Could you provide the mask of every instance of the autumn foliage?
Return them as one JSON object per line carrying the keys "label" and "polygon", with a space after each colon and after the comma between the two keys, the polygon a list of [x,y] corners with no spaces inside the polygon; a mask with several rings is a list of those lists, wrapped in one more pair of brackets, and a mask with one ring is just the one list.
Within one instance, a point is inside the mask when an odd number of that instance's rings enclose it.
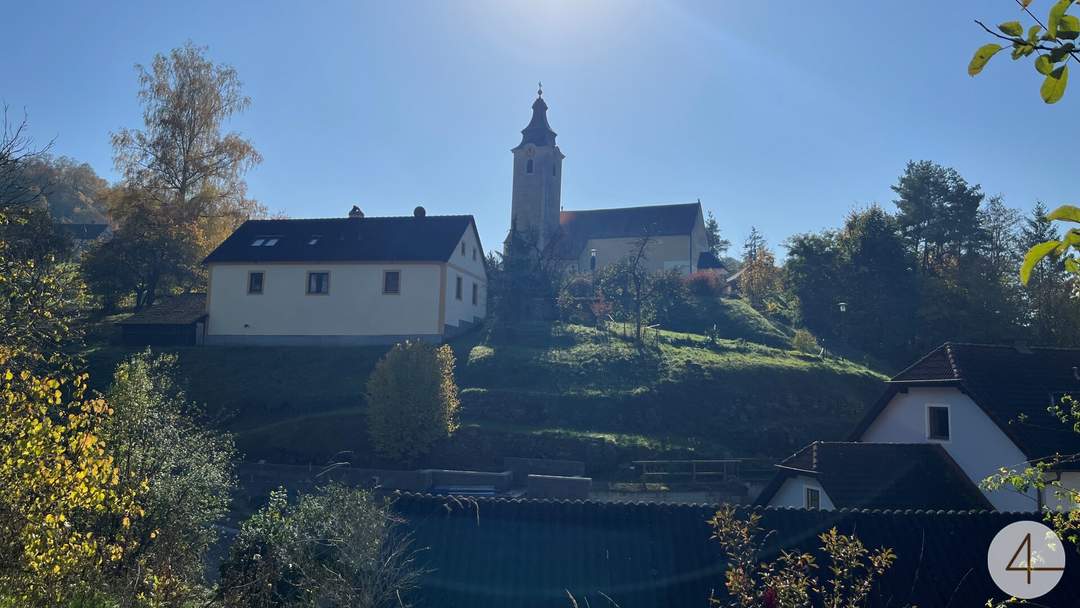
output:
{"label": "autumn foliage", "polygon": [[367,383],[368,413],[368,429],[373,446],[382,457],[394,460],[408,460],[426,453],[435,442],[452,434],[458,428],[457,413],[460,405],[457,386],[454,377],[455,358],[449,345],[435,346],[420,341],[407,341],[396,345],[378,362]]}

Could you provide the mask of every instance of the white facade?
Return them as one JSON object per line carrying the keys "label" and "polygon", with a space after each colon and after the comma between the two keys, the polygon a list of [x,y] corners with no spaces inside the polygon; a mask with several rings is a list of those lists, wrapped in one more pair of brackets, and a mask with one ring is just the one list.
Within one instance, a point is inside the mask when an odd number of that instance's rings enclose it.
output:
{"label": "white facade", "polygon": [[[861,436],[858,441],[870,443],[939,443],[976,485],[1003,467],[1020,470],[1026,466],[1027,457],[1000,428],[970,397],[955,387],[929,388],[913,388],[897,393]],[[999,511],[1036,511],[1044,504],[1053,507],[1059,503],[1049,489],[1041,500],[1034,490],[1025,495],[1012,490],[984,491],[984,495]],[[949,440],[930,439],[927,408],[946,406],[949,412]],[[1080,475],[1073,473],[1062,473],[1062,482],[1069,487],[1080,488]]]}
{"label": "white facade", "polygon": [[[367,344],[390,343],[409,338],[438,342],[486,318],[486,275],[483,252],[472,228],[466,230],[448,262],[334,262],[209,263],[207,344]],[[329,278],[327,294],[308,294],[309,273],[327,273]],[[399,272],[399,289],[397,293],[384,293],[384,281],[386,272]],[[249,293],[250,273],[262,273],[262,293]],[[460,300],[456,291],[459,276],[462,284]],[[473,285],[478,297],[473,301]]]}
{"label": "white facade", "polygon": [[807,501],[807,490],[814,490],[818,491],[819,503],[818,510],[835,510],[834,504],[820,484],[814,477],[807,475],[794,475],[787,478],[769,501],[768,506],[798,508],[809,508]]}

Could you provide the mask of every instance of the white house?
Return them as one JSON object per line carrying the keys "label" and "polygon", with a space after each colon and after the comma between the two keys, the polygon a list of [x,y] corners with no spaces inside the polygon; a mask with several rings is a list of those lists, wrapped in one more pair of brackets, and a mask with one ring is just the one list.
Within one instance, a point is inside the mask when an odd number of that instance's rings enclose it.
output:
{"label": "white house", "polygon": [[818,510],[851,509],[907,509],[968,511],[993,509],[992,505],[940,445],[921,443],[886,443],[814,442],[777,465],[777,473],[756,499],[756,503],[763,506],[802,508]]}
{"label": "white house", "polygon": [[[867,443],[922,443],[939,445],[975,484],[1005,467],[1021,469],[1028,463],[1043,459],[1051,463],[1049,477],[1072,489],[1080,489],[1080,462],[1067,457],[1080,454],[1080,435],[1047,411],[1049,406],[1066,394],[1080,395],[1080,349],[1036,348],[946,343],[895,376],[884,395],[870,408],[849,439]],[[983,493],[996,509],[1003,511],[1030,511],[1061,506],[1052,489],[1040,493],[1033,490],[1024,495],[1009,489]]]}
{"label": "white house", "polygon": [[413,338],[437,343],[465,330],[486,318],[487,280],[485,256],[472,215],[428,216],[420,206],[410,217],[367,217],[355,206],[346,218],[247,221],[205,259],[209,274],[205,344],[305,345],[384,344]]}

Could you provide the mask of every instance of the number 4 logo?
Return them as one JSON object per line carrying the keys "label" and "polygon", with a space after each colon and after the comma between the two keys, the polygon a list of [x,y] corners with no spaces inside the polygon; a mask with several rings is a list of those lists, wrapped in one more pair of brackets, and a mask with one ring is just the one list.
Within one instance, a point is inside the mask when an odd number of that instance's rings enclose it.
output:
{"label": "number 4 logo", "polygon": [[[1005,569],[1007,571],[1021,571],[1026,573],[1026,584],[1030,585],[1032,582],[1032,572],[1063,572],[1065,567],[1037,566],[1033,566],[1031,532],[1024,534],[1024,540],[1016,550]],[[1021,552],[1026,550],[1026,556],[1021,565],[1016,565],[1016,560],[1020,556]]]}
{"label": "number 4 logo", "polygon": [[1049,593],[1062,578],[1065,568],[1065,549],[1056,534],[1043,524],[1031,521],[1017,521],[1003,528],[994,538],[989,547],[987,561],[989,573],[997,586],[1007,594],[1020,599],[1034,599]]}

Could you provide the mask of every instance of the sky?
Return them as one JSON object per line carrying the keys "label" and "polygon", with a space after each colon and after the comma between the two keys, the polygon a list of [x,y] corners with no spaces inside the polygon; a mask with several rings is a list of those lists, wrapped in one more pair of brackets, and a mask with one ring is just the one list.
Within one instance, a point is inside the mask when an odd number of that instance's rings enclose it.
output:
{"label": "sky", "polygon": [[[956,168],[966,179],[1018,208],[1076,202],[1076,170],[1048,157],[1061,142],[1077,141],[1079,89],[1052,107],[1040,101],[1038,76],[1028,61],[1014,63],[1003,52],[975,79],[965,69],[975,49],[989,40],[972,19],[996,23],[1021,17],[1014,0],[774,1],[637,2],[632,0],[213,2],[0,2],[6,41],[0,96],[16,119],[25,111],[36,143],[53,142],[53,152],[90,163],[100,175],[115,181],[109,132],[142,126],[135,67],[189,40],[208,47],[210,59],[236,67],[252,106],[226,126],[252,140],[265,160],[246,175],[250,194],[270,209],[294,217],[339,217],[356,203],[369,215],[407,215],[419,203],[431,214],[474,214],[486,248],[498,247],[509,226],[512,154],[529,119],[538,81],[543,81],[550,121],[563,154],[563,208],[583,209],[699,201],[718,218],[724,236],[739,245],[754,225],[777,247],[791,234],[838,227],[848,212],[876,201],[893,210],[891,188],[909,160],[929,159]],[[1045,13],[1049,0],[1035,0],[1034,8]]]}

